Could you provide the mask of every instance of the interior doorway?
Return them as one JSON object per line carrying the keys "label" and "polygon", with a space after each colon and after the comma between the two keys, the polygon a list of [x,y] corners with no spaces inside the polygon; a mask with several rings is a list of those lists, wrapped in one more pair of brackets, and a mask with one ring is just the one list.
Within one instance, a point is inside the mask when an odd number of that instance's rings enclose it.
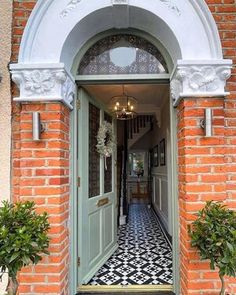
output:
{"label": "interior doorway", "polygon": [[[105,254],[97,267],[97,271],[92,270],[87,277],[83,275],[85,279],[81,281],[80,290],[117,290],[129,289],[138,287],[142,290],[173,290],[172,249],[171,239],[172,233],[172,225],[171,210],[171,195],[168,186],[170,186],[169,178],[171,168],[170,153],[170,116],[169,83],[158,84],[138,83],[124,83],[108,84],[100,83],[83,85],[79,92],[80,99],[82,98],[81,106],[82,120],[84,124],[83,131],[85,131],[86,119],[91,129],[96,125],[95,130],[87,130],[87,136],[91,138],[90,131],[95,140],[97,135],[99,122],[107,119],[103,114],[111,114],[110,98],[121,92],[123,88],[130,95],[137,98],[139,111],[134,119],[126,121],[113,120],[113,124],[117,145],[116,154],[112,157],[115,171],[110,170],[111,178],[105,179],[102,173],[98,181],[104,188],[105,182],[113,179],[115,196],[114,207],[116,211],[112,222],[108,220],[104,213],[93,223],[96,230],[98,220],[107,221],[115,226],[115,234],[117,234],[117,244],[113,238],[114,242],[110,252]],[[103,189],[100,195],[94,198],[97,205],[101,197],[102,200],[109,198],[108,202],[102,205],[104,212],[111,204],[110,196]],[[94,117],[93,111],[89,115],[89,109],[92,105],[99,109]],[[98,125],[90,122],[89,116],[93,116]],[[121,205],[123,192],[125,186],[125,202]],[[86,113],[83,107],[86,103],[89,107]],[[121,214],[124,214],[126,220],[121,222]],[[103,113],[100,120],[97,115]],[[92,230],[92,235],[96,235],[96,231]],[[82,215],[89,209],[82,210]],[[125,166],[125,183],[124,180],[124,164]],[[102,254],[103,249],[96,252]],[[102,162],[103,169],[107,169]],[[82,137],[86,140],[86,135]]]}

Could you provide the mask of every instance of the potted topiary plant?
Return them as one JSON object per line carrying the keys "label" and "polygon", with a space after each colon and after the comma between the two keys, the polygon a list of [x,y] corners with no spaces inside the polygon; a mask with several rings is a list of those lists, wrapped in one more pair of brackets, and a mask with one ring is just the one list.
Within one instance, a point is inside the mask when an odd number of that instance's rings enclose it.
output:
{"label": "potted topiary plant", "polygon": [[198,212],[196,222],[195,220],[189,228],[189,232],[192,246],[197,248],[200,252],[200,256],[202,260],[206,259],[210,259],[210,266],[213,270],[217,267],[219,272],[219,276],[222,282],[221,295],[225,295],[225,281],[224,279],[225,275],[235,277],[236,273],[236,212],[229,209],[221,203],[217,202],[209,201],[203,209]]}
{"label": "potted topiary plant", "polygon": [[39,214],[35,213],[35,206],[34,202],[30,202],[28,201],[24,203],[21,202],[14,204],[4,201],[2,207],[0,207],[0,265],[1,273],[8,271],[9,279],[8,285],[6,290],[8,295],[15,295],[18,289],[17,274],[23,267],[32,263],[37,264],[42,259],[41,254],[49,254],[47,250],[49,244],[49,240],[47,233],[49,229],[49,225],[47,213]]}

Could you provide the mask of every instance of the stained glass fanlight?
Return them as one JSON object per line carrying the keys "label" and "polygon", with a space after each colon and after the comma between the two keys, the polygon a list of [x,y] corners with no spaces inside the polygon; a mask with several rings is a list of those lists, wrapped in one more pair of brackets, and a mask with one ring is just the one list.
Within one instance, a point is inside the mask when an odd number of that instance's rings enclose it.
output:
{"label": "stained glass fanlight", "polygon": [[86,52],[81,61],[78,71],[78,75],[108,75],[131,74],[153,74],[168,73],[167,65],[164,58],[160,52],[152,43],[141,37],[129,34],[118,34],[106,37],[100,40],[96,43]]}

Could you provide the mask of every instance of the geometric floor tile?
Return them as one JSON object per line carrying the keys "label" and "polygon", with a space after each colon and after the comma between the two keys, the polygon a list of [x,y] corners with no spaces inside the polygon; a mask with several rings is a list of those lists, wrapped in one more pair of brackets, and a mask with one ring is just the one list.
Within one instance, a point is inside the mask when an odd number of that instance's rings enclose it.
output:
{"label": "geometric floor tile", "polygon": [[88,284],[91,285],[143,285],[150,285],[173,284],[172,267],[172,247],[164,232],[158,219],[153,209],[149,209],[147,205],[139,204],[131,204],[129,211],[129,216],[127,225],[121,226],[119,229],[119,246],[117,250],[95,275]]}

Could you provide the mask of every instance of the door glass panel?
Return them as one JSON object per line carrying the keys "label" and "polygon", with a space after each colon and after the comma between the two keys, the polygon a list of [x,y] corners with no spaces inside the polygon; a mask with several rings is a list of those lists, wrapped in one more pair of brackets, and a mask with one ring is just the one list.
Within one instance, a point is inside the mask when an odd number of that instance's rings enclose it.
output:
{"label": "door glass panel", "polygon": [[[112,155],[111,157],[107,157],[105,160],[104,177],[104,193],[112,192]],[[104,120],[110,123],[112,123],[112,117],[106,113],[104,113]]]}
{"label": "door glass panel", "polygon": [[108,157],[107,156],[106,161],[104,177],[104,193],[112,192],[112,157]]}
{"label": "door glass panel", "polygon": [[100,195],[100,156],[98,152],[96,147],[97,143],[97,134],[99,129],[100,121],[100,109],[93,105],[94,104],[89,103],[89,198],[91,198]]}

